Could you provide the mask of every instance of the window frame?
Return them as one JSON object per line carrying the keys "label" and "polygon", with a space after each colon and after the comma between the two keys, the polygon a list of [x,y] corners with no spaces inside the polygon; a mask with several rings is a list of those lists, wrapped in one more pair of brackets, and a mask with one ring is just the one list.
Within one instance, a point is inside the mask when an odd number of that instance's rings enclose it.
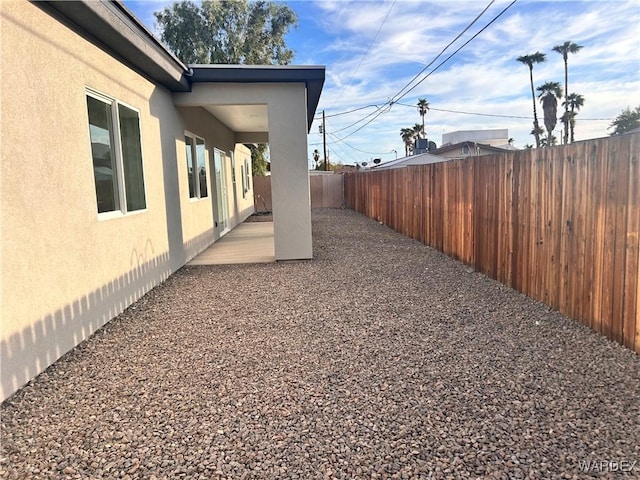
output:
{"label": "window frame", "polygon": [[244,182],[245,184],[245,194],[249,192],[251,189],[251,180],[252,175],[250,161],[247,157],[244,160],[245,172],[244,170],[245,176],[246,178]]}
{"label": "window frame", "polygon": [[[87,98],[90,97],[109,106],[111,117],[111,139],[113,146],[114,164],[118,206],[113,210],[101,212],[97,212],[98,220],[105,220],[144,213],[148,211],[147,181],[143,147],[141,114],[140,110],[134,106],[85,85],[85,104],[87,104]],[[122,151],[122,133],[120,127],[120,117],[119,106],[122,106],[136,113],[138,121],[138,129],[140,136],[139,144],[142,167],[142,186],[144,194],[144,208],[128,211],[127,206],[124,159]],[[92,139],[88,111],[87,112],[88,139],[90,155],[93,163]],[[97,189],[94,172],[94,179],[93,183],[95,195],[96,206],[97,208]]]}
{"label": "window frame", "polygon": [[[202,200],[208,199],[211,194],[210,173],[209,169],[208,152],[206,140],[202,137],[190,131],[185,130],[184,134],[185,156],[185,164],[188,160],[186,154],[187,143],[186,140],[188,136],[191,140],[191,166],[194,170],[194,188],[195,196],[191,196],[190,189],[191,188],[189,176],[187,170],[187,189],[190,202],[196,202]],[[201,146],[202,144],[204,155],[204,165],[206,174],[207,190],[203,197],[200,190],[200,183],[197,152],[198,140],[202,141]]]}

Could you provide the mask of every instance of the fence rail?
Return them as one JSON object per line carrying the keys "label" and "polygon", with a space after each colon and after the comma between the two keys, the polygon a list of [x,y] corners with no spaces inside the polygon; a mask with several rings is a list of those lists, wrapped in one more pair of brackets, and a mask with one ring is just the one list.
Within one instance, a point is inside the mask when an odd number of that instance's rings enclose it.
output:
{"label": "fence rail", "polygon": [[346,206],[384,223],[395,230],[433,247],[591,327],[611,339],[640,354],[640,255],[639,242],[640,220],[640,134],[628,134],[545,149],[526,150],[396,169],[345,174],[344,185]]}

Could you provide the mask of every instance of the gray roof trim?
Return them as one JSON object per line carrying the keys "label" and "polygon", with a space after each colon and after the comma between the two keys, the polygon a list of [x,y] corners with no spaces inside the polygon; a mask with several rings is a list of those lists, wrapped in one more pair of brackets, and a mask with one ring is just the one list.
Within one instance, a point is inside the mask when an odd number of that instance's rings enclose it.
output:
{"label": "gray roof trim", "polygon": [[190,65],[192,73],[190,79],[191,83],[305,83],[307,91],[307,113],[308,129],[310,129],[316,112],[325,79],[325,66],[270,65],[232,65],[208,64],[206,65]]}
{"label": "gray roof trim", "polygon": [[308,128],[310,128],[318,105],[325,78],[325,66],[259,65],[194,65],[189,68],[183,63],[139,21],[120,0],[77,0],[73,1],[47,0],[32,2],[37,6],[62,19],[72,29],[90,41],[111,54],[144,76],[174,92],[190,92],[192,83],[205,82],[242,83],[305,83],[307,91],[307,104]]}
{"label": "gray roof trim", "polygon": [[103,1],[80,0],[76,1],[57,1],[33,2],[38,6],[45,6],[51,8],[71,22],[77,32],[92,42],[97,42],[111,52],[129,66],[148,78],[173,91],[190,91],[190,85],[185,75],[188,71],[187,67],[172,53],[145,27],[138,20],[120,1]]}

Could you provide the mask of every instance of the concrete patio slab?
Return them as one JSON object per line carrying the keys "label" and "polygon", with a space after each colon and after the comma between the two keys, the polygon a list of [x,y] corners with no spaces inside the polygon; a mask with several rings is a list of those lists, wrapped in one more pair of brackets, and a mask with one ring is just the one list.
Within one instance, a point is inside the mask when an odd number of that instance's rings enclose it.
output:
{"label": "concrete patio slab", "polygon": [[186,265],[206,265],[239,264],[271,263],[275,262],[273,222],[258,222],[254,223],[244,223],[239,225],[190,261]]}

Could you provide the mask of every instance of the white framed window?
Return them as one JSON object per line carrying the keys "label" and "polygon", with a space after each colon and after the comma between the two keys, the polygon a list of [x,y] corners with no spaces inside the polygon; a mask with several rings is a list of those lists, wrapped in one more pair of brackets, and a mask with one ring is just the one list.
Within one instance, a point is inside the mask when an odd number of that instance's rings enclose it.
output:
{"label": "white framed window", "polygon": [[146,199],[140,128],[140,116],[137,110],[112,98],[88,89],[86,95],[89,128],[98,214],[113,212],[127,213],[146,209]]}
{"label": "white framed window", "polygon": [[241,165],[241,169],[242,187],[242,194],[243,198],[246,198],[246,194],[247,190],[246,185],[245,166],[246,165]]}
{"label": "white framed window", "polygon": [[208,197],[206,157],[205,140],[195,135],[185,132],[185,142],[186,158],[189,188],[189,197],[195,199]]}
{"label": "white framed window", "polygon": [[252,175],[251,169],[250,160],[246,158],[245,157],[244,164],[244,175],[245,177],[243,183],[244,187],[243,188],[244,194],[242,195],[246,195],[251,189],[251,173]]}

